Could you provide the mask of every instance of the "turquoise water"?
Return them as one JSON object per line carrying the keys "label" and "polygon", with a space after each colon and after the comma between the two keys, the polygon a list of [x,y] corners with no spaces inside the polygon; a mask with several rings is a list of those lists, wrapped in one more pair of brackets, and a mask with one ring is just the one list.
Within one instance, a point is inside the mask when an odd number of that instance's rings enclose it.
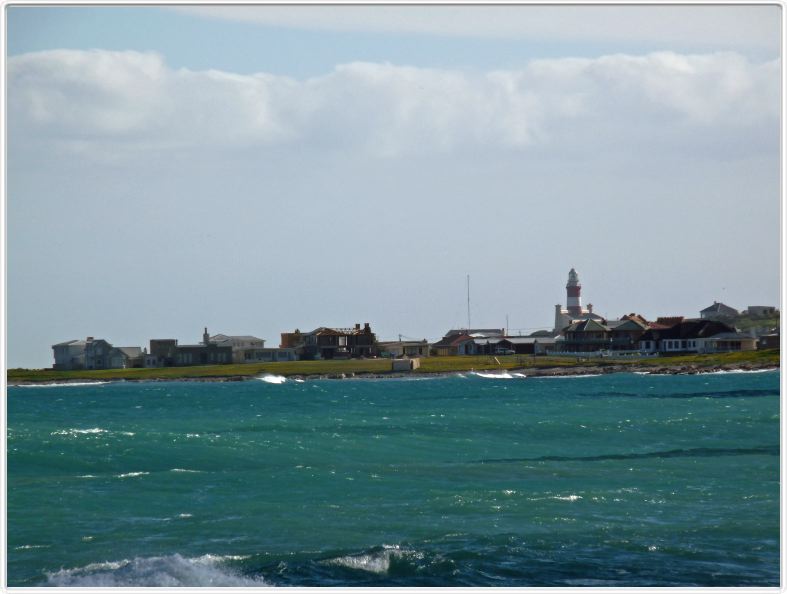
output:
{"label": "turquoise water", "polygon": [[541,586],[545,585],[712,586],[779,586],[779,372],[684,376],[610,375],[597,377],[488,379],[474,376],[425,379],[215,383],[120,383],[89,386],[14,387],[8,390],[8,585],[120,586],[181,585]]}

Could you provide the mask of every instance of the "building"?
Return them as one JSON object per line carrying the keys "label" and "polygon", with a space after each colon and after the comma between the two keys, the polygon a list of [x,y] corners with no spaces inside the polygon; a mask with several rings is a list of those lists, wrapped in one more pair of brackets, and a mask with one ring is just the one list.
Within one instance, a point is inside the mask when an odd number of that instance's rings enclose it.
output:
{"label": "building", "polygon": [[642,334],[639,340],[639,347],[641,351],[651,353],[671,353],[704,352],[705,345],[703,340],[722,333],[735,333],[734,329],[724,323],[713,320],[695,320],[686,320],[667,328],[651,328]]}
{"label": "building", "polygon": [[606,325],[605,320],[585,319],[574,322],[563,330],[564,339],[562,343],[562,350],[568,352],[594,352],[603,350],[607,350],[611,348],[611,329]]}
{"label": "building", "polygon": [[431,353],[436,356],[452,356],[468,354],[475,348],[474,341],[475,340],[472,336],[465,334],[451,334],[443,337],[442,339],[431,345]]}
{"label": "building", "polygon": [[743,351],[757,350],[758,338],[751,335],[734,332],[723,332],[707,338],[698,339],[699,352],[709,353],[718,352]]}
{"label": "building", "polygon": [[179,345],[177,339],[151,339],[149,353],[144,356],[144,363],[146,367],[158,367],[181,366],[228,364],[233,362],[233,352],[231,346],[220,345],[210,342],[210,337],[205,327],[201,344]]}
{"label": "building", "polygon": [[105,369],[117,369],[137,367],[142,367],[144,363],[143,350],[139,347],[115,347],[106,340],[88,337],[84,340],[73,340],[53,345],[54,362],[53,369],[58,370]]}
{"label": "building", "polygon": [[583,308],[581,304],[581,284],[577,273],[573,267],[569,272],[566,288],[567,297],[565,309],[559,304],[555,305],[555,323],[553,333],[556,335],[569,326],[575,321],[580,320],[601,320],[602,317],[593,313],[593,304],[588,304],[587,308]]}
{"label": "building", "polygon": [[430,346],[427,340],[424,339],[420,341],[391,341],[379,342],[378,346],[381,356],[394,357],[394,358],[407,357],[413,358],[429,356],[430,350]]}
{"label": "building", "polygon": [[290,361],[295,360],[295,353],[294,349],[277,349],[265,348],[264,344],[264,340],[257,337],[248,335],[232,336],[222,334],[218,334],[209,338],[209,343],[224,347],[230,347],[232,351],[232,359],[233,363],[243,363],[281,361]]}
{"label": "building", "polygon": [[377,356],[378,350],[375,334],[371,331],[370,323],[366,322],[362,329],[360,324],[356,324],[354,328],[338,328],[320,327],[310,332],[302,333],[297,329],[291,333],[281,333],[281,348],[293,349],[300,359],[341,359]]}
{"label": "building", "polygon": [[710,320],[723,320],[737,317],[739,313],[737,310],[720,302],[714,301],[714,304],[700,311],[700,315],[701,319]]}

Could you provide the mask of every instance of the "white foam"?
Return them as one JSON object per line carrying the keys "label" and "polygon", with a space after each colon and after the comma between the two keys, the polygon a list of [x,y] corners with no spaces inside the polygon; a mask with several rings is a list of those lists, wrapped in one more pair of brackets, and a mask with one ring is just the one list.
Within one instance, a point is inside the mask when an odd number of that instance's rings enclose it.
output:
{"label": "white foam", "polygon": [[21,545],[23,546],[19,546],[15,547],[15,550],[29,550],[34,549],[49,548],[52,546],[50,545]]}
{"label": "white foam", "polygon": [[567,374],[565,375],[551,375],[535,376],[531,376],[540,379],[567,379],[580,378],[599,377],[604,374],[579,374],[573,375]]}
{"label": "white foam", "polygon": [[572,495],[564,496],[558,496],[550,497],[553,499],[567,501],[575,501],[583,498],[582,497],[582,496],[571,494]]}
{"label": "white foam", "polygon": [[187,558],[177,554],[165,556],[128,559],[89,564],[83,567],[68,569],[47,573],[46,586],[94,587],[196,587],[201,586],[224,587],[253,587],[270,586],[262,579],[243,576],[224,566],[227,561],[241,560],[248,557],[238,556],[205,555],[194,558]]}
{"label": "white foam", "polygon": [[472,375],[483,378],[490,379],[513,379],[513,376],[509,372],[490,373],[476,372],[472,372]]}
{"label": "white foam", "polygon": [[696,375],[705,375],[728,374],[751,373],[757,373],[778,372],[780,369],[773,369],[769,368],[767,369],[756,369],[752,370],[740,369],[720,370],[708,372],[700,372]]}
{"label": "white foam", "polygon": [[174,468],[170,469],[171,472],[188,473],[201,473],[205,471],[188,469]]}
{"label": "white foam", "polygon": [[271,374],[256,378],[267,383],[278,384],[282,384],[286,382],[286,377],[278,375],[269,375]]}
{"label": "white foam", "polygon": [[98,434],[107,433],[108,431],[104,429],[100,428],[82,429],[71,428],[69,429],[64,429],[60,430],[50,433],[50,435],[69,435],[71,436],[87,434]]}
{"label": "white foam", "polygon": [[392,559],[412,554],[412,551],[404,550],[400,549],[398,545],[383,545],[383,550],[363,554],[342,556],[324,561],[321,563],[332,565],[339,565],[345,567],[369,572],[379,574],[383,574],[389,571]]}
{"label": "white foam", "polygon": [[38,388],[61,387],[79,387],[101,385],[108,384],[111,382],[103,381],[96,381],[94,382],[61,382],[34,384],[18,384],[12,387],[31,388]]}
{"label": "white foam", "polygon": [[116,475],[114,475],[118,478],[125,478],[141,476],[145,475],[149,475],[150,473],[145,471],[141,471],[139,472],[132,472]]}

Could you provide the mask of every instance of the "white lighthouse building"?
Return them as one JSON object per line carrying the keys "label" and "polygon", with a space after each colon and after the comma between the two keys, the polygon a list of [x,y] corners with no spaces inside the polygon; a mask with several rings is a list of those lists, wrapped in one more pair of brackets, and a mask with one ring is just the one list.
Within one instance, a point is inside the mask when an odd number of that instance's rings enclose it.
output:
{"label": "white lighthouse building", "polygon": [[555,322],[554,333],[556,334],[576,320],[593,319],[603,319],[598,315],[593,313],[593,304],[588,304],[587,308],[583,308],[581,302],[581,284],[577,273],[573,267],[569,272],[566,288],[567,299],[565,308],[560,304],[555,305]]}

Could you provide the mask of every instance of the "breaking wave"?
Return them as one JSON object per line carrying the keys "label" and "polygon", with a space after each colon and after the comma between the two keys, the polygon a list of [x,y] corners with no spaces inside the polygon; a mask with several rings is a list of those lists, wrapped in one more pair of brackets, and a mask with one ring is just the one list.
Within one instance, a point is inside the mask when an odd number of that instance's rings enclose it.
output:
{"label": "breaking wave", "polygon": [[271,586],[261,578],[245,576],[230,566],[229,562],[243,559],[245,557],[206,555],[194,558],[187,558],[177,554],[163,556],[128,559],[91,564],[81,567],[46,573],[45,586],[87,587],[194,587],[201,586],[224,587],[256,587]]}
{"label": "breaking wave", "polygon": [[383,545],[382,548],[365,553],[343,556],[324,560],[320,563],[327,565],[341,566],[346,568],[364,571],[377,574],[384,574],[388,573],[393,562],[398,559],[423,556],[415,551],[402,549],[397,545]]}
{"label": "breaking wave", "polygon": [[490,379],[513,379],[514,376],[507,372],[495,373],[472,372],[471,374],[481,378]]}
{"label": "breaking wave", "polygon": [[286,382],[286,377],[278,375],[266,375],[258,378],[256,378],[267,383],[278,384],[282,384]]}

